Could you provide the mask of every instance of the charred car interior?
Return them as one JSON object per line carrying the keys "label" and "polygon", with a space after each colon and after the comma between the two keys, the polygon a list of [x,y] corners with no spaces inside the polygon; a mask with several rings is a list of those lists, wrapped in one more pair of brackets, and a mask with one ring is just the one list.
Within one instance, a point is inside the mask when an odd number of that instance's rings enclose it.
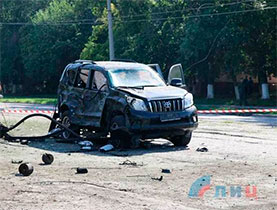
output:
{"label": "charred car interior", "polygon": [[[180,64],[175,65],[169,70],[167,82],[165,82],[160,67],[156,64],[147,65],[134,62],[124,61],[101,61],[97,62],[85,60],[78,60],[73,63],[67,65],[61,77],[58,89],[58,113],[60,121],[63,125],[72,129],[77,133],[81,130],[85,130],[97,136],[102,137],[110,136],[111,143],[116,147],[129,147],[134,148],[138,146],[141,140],[157,138],[164,138],[169,140],[176,146],[186,146],[190,142],[193,130],[197,128],[198,124],[197,110],[193,103],[193,98],[192,94],[185,90],[185,84],[183,71]],[[62,132],[63,138],[70,138],[71,134],[67,131]]]}

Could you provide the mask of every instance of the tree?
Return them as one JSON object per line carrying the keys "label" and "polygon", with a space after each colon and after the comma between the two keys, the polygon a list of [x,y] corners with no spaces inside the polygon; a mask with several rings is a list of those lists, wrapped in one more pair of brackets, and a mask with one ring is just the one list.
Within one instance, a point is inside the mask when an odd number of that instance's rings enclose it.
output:
{"label": "tree", "polygon": [[4,0],[0,0],[0,22],[2,23],[2,27],[0,24],[0,29],[1,37],[0,41],[1,49],[1,64],[0,81],[3,85],[4,92],[8,92],[10,88],[13,93],[17,92],[24,79],[24,68],[22,62],[22,58],[20,50],[19,42],[20,36],[20,30],[24,24],[29,21],[31,16],[38,10],[46,6],[50,0],[40,1],[32,0],[26,1],[22,0],[14,1]]}
{"label": "tree", "polygon": [[52,0],[48,7],[43,10],[38,11],[31,19],[32,25],[24,27],[21,32],[23,36],[20,41],[21,45],[21,51],[24,56],[23,61],[26,71],[26,75],[29,84],[31,83],[33,87],[27,90],[28,93],[32,93],[32,91],[39,93],[55,93],[61,73],[65,66],[69,63],[79,58],[80,53],[88,37],[91,33],[91,26],[94,19],[91,12],[89,1],[85,0],[77,0],[73,1],[63,0]]}

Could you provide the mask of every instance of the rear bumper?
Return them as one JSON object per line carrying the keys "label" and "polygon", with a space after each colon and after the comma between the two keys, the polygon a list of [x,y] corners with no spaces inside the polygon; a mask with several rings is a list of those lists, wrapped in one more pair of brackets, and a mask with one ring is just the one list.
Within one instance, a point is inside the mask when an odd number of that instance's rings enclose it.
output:
{"label": "rear bumper", "polygon": [[136,133],[142,133],[157,134],[157,136],[164,136],[163,134],[173,133],[180,130],[187,131],[192,131],[198,127],[198,121],[197,110],[195,106],[193,106],[185,110],[177,112],[171,112],[179,117],[175,119],[169,119],[168,121],[164,121],[164,117],[167,116],[168,112],[160,113],[145,112],[141,111],[132,110],[128,113],[128,117],[127,128],[129,132]]}

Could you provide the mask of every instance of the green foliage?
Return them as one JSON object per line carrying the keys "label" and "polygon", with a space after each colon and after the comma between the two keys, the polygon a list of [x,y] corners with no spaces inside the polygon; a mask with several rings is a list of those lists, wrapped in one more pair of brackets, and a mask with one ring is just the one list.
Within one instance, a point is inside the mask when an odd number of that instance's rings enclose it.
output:
{"label": "green foliage", "polygon": [[[21,50],[24,55],[23,59],[26,70],[26,76],[32,81],[34,86],[40,88],[35,91],[48,92],[55,92],[61,72],[68,63],[79,58],[80,53],[91,31],[90,25],[86,25],[86,28],[79,24],[74,20],[85,19],[93,19],[92,14],[86,10],[88,10],[85,0],[82,2],[84,6],[80,8],[80,2],[69,1],[65,0],[57,1],[59,0],[53,0],[45,10],[38,11],[35,16],[33,16],[31,20],[34,25],[23,27],[22,32],[23,36],[21,40]],[[76,3],[79,3],[78,9],[83,11],[84,15],[80,12],[76,12]]]}
{"label": "green foliage", "polygon": [[[0,80],[2,84],[7,86],[10,84],[22,84],[24,80],[24,68],[23,66],[19,43],[21,24],[15,25],[5,25],[0,25],[0,29],[1,61],[1,65]],[[32,0],[26,1],[22,0],[14,1],[2,0],[0,3],[0,22],[7,23],[24,23],[30,20],[30,16],[34,15],[35,11],[40,8],[44,8],[49,2],[49,0],[41,1]]]}
{"label": "green foliage", "polygon": [[[276,9],[262,10],[264,8],[277,6],[273,0],[238,1],[230,0],[203,0],[199,1],[167,0],[151,0],[135,1],[117,0],[112,2],[113,26],[116,58],[127,58],[146,63],[160,63],[164,72],[174,63],[182,62],[188,82],[197,77],[201,81],[211,83],[221,74],[228,74],[236,83],[236,75],[241,72],[245,72],[254,76],[258,75],[263,82],[269,74],[277,75],[276,50]],[[108,60],[108,33],[106,1],[80,0],[47,0],[43,1],[31,0],[20,0],[16,1],[2,0],[0,16],[2,22],[28,23],[28,25],[2,25],[1,36],[2,57],[1,68],[1,82],[5,84],[14,84],[23,85],[25,94],[55,92],[60,75],[66,64],[76,59]],[[236,13],[238,11],[247,11],[249,10],[260,10],[256,11]],[[89,22],[94,24],[83,24]]]}

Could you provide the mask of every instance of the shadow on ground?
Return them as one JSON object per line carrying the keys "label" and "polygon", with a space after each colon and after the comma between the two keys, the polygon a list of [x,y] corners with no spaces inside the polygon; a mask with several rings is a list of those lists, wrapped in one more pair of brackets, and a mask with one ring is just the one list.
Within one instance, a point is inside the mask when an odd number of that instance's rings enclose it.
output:
{"label": "shadow on ground", "polygon": [[158,139],[154,141],[148,142],[147,141],[148,147],[149,148],[145,148],[142,146],[136,149],[118,149],[107,152],[100,152],[99,149],[102,145],[100,144],[94,144],[92,151],[85,151],[81,150],[81,147],[76,143],[62,143],[58,142],[54,139],[47,139],[43,141],[33,141],[28,144],[28,146],[40,149],[50,151],[48,152],[70,153],[84,153],[89,155],[106,156],[117,156],[121,157],[132,156],[136,156],[151,153],[173,152],[183,150],[189,150],[189,148],[187,147],[174,147],[172,143],[166,140],[162,139]]}

